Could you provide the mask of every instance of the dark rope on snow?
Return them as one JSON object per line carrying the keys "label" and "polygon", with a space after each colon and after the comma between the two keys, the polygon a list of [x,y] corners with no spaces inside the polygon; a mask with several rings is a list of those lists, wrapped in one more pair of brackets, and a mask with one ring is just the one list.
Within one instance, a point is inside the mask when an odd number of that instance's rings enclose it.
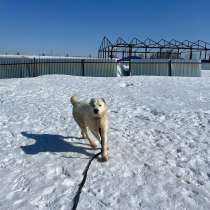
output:
{"label": "dark rope on snow", "polygon": [[86,181],[88,171],[90,167],[92,161],[99,156],[102,152],[98,152],[100,153],[95,154],[89,161],[83,172],[83,176],[84,175],[82,180],[80,184],[79,183],[79,187],[75,196],[73,200],[74,206],[73,204],[72,210],[76,210],[77,208],[78,202],[79,204],[80,195],[82,191],[82,189]]}

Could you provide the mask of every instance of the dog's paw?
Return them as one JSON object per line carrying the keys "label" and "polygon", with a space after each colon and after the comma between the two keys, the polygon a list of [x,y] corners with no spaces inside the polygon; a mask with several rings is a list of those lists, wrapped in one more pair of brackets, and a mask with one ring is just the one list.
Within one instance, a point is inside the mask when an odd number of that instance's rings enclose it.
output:
{"label": "dog's paw", "polygon": [[109,157],[108,159],[108,155],[102,155],[102,160],[103,162],[108,161]]}

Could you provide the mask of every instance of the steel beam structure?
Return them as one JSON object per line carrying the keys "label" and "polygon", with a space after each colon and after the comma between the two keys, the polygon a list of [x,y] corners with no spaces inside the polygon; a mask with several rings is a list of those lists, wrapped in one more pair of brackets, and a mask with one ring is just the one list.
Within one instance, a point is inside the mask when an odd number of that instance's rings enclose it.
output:
{"label": "steel beam structure", "polygon": [[[103,37],[102,41],[98,50],[98,58],[116,58],[120,59],[127,58],[134,56],[140,56],[143,58],[151,58],[151,54],[153,58],[168,58],[173,59],[182,58],[193,59],[193,54],[197,53],[198,58],[204,60],[210,60],[210,43],[201,40],[193,41],[186,40],[180,41],[173,39],[169,41],[162,39],[158,40],[160,41],[155,41],[149,38],[148,38],[143,41],[135,37],[129,42],[126,41],[120,37],[114,42],[111,42],[107,37]],[[185,55],[185,57],[182,56]]]}

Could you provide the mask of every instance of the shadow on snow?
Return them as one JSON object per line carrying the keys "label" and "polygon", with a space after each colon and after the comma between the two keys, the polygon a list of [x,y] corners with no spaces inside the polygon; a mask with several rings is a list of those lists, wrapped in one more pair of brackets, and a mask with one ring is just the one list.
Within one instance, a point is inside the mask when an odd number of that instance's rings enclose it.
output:
{"label": "shadow on snow", "polygon": [[82,138],[72,136],[66,137],[60,135],[44,134],[33,134],[25,132],[21,132],[22,135],[30,139],[34,139],[35,141],[35,143],[30,145],[22,146],[21,147],[22,150],[27,154],[33,155],[37,154],[41,152],[67,152],[78,153],[91,157],[95,154],[87,151],[94,150],[87,144],[75,142],[77,144],[83,145],[87,145],[87,147],[75,145],[70,142],[65,141],[64,139],[72,138],[76,139],[80,139]]}

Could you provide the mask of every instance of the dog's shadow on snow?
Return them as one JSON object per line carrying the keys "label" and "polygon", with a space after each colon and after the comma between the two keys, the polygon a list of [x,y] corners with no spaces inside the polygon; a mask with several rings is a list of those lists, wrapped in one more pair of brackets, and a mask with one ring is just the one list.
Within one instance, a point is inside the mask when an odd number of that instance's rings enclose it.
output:
{"label": "dog's shadow on snow", "polygon": [[[88,151],[93,150],[89,145],[81,142],[73,142],[75,143],[65,141],[65,139],[80,139],[82,138],[71,136],[65,137],[60,135],[44,134],[33,134],[25,132],[21,132],[22,135],[27,138],[35,140],[35,143],[30,145],[22,146],[21,147],[22,150],[27,154],[33,155],[37,154],[41,152],[56,152],[54,153],[65,152],[78,153],[91,157],[95,154]],[[78,146],[78,145],[82,145],[83,146]]]}

